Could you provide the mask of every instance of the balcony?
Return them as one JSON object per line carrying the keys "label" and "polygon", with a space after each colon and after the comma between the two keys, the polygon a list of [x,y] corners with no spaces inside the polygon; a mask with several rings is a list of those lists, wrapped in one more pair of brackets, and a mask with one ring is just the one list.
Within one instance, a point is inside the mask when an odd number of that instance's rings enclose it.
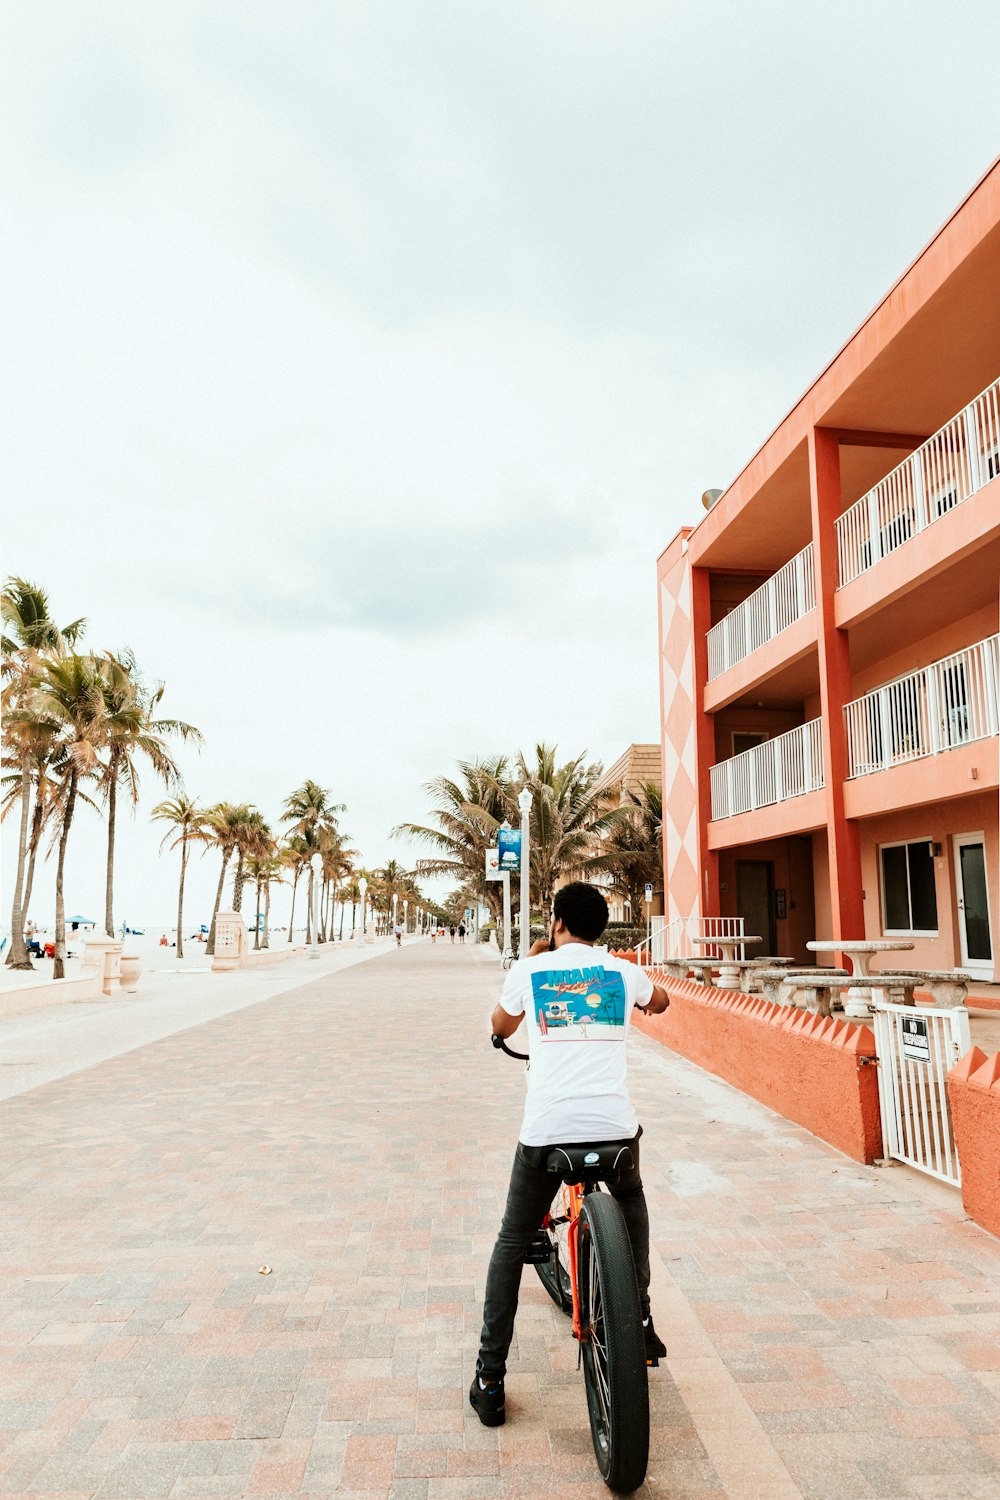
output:
{"label": "balcony", "polygon": [[1000,734],[1000,636],[994,636],[880,687],[845,706],[849,778],[858,778]]}
{"label": "balcony", "polygon": [[815,583],[813,567],[813,549],[811,543],[708,631],[708,682],[712,681],[798,620],[815,607]]}
{"label": "balcony", "polygon": [[815,719],[712,767],[710,775],[712,820],[725,819],[823,789],[824,777],[821,719]]}
{"label": "balcony", "polygon": [[1000,474],[1000,380],[996,381],[836,520],[840,588],[853,581],[918,533],[928,528]]}

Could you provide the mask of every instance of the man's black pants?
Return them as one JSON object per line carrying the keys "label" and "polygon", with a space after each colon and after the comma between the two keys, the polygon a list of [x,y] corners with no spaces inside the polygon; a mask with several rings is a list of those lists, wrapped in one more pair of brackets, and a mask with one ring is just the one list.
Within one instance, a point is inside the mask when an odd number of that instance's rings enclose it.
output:
{"label": "man's black pants", "polygon": [[[544,1151],[517,1144],[504,1215],[487,1274],[483,1326],[477,1370],[484,1377],[503,1378],[512,1337],[524,1257],[554,1198],[554,1179],[544,1166]],[[633,1169],[620,1174],[618,1182],[607,1187],[619,1203],[630,1239],[644,1318],[648,1314],[649,1260],[649,1220],[639,1168],[638,1140],[632,1143]]]}

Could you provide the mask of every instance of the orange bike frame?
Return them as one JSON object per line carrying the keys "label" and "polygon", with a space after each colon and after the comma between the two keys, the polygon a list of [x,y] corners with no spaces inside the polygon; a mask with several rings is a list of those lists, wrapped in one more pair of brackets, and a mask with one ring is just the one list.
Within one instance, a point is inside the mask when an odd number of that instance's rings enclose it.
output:
{"label": "orange bike frame", "polygon": [[573,1309],[573,1334],[578,1341],[581,1337],[580,1306],[578,1283],[578,1250],[579,1216],[584,1195],[582,1183],[566,1184],[566,1208],[569,1221],[567,1238]]}

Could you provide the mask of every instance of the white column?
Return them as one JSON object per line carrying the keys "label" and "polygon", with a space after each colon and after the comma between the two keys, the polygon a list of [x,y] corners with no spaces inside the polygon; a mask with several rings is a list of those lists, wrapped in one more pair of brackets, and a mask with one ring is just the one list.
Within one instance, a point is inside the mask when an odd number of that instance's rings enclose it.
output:
{"label": "white column", "polygon": [[505,871],[502,876],[503,904],[503,923],[502,956],[506,957],[512,952],[511,933],[511,902],[510,873]]}
{"label": "white column", "polygon": [[321,879],[321,860],[319,855],[313,855],[310,864],[311,927],[311,939],[307,957],[314,960],[318,959],[319,895]]}
{"label": "white column", "polygon": [[520,931],[519,958],[527,957],[530,941],[530,812],[532,801],[532,793],[525,787],[518,795],[518,804],[521,815],[521,830]]}

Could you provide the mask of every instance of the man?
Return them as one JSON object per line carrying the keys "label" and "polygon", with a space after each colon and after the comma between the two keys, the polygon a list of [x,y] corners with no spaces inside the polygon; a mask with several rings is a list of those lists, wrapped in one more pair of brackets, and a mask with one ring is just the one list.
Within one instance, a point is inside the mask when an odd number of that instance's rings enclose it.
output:
{"label": "man", "polygon": [[484,1425],[497,1426],[505,1422],[504,1378],[525,1254],[553,1200],[553,1180],[545,1168],[546,1149],[554,1145],[629,1140],[635,1167],[609,1188],[621,1207],[633,1251],[643,1316],[647,1363],[656,1363],[666,1352],[653,1327],[649,1306],[649,1222],[639,1169],[638,1122],[627,1091],[625,1041],[633,1005],[653,1015],[667,1009],[669,998],[637,965],[593,950],[608,922],[607,903],[598,889],[577,881],[556,892],[550,935],[533,943],[528,957],[512,966],[492,1018],[493,1033],[507,1040],[525,1020],[530,1060],[524,1116],[514,1160],[505,1212],[488,1271],[480,1351],[469,1399]]}

